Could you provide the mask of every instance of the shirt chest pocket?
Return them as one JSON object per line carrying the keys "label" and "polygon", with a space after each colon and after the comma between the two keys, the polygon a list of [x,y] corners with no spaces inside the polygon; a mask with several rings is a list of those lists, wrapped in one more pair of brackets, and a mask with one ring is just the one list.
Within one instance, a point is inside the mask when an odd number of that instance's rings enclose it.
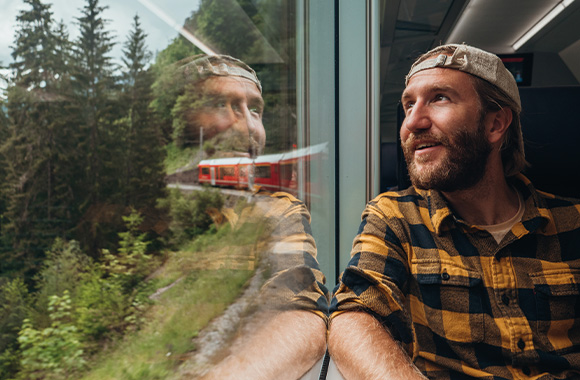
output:
{"label": "shirt chest pocket", "polygon": [[418,260],[412,263],[412,272],[416,282],[416,289],[411,292],[410,300],[415,326],[418,330],[426,327],[435,334],[452,341],[465,343],[482,342],[484,335],[484,325],[482,301],[482,282],[480,273],[453,262]]}
{"label": "shirt chest pocket", "polygon": [[571,269],[567,266],[561,269],[552,269],[541,272],[530,274],[534,287],[534,291],[536,300],[536,318],[539,330],[546,330],[550,329],[550,334],[554,334],[560,328],[567,331],[574,320],[580,318],[580,269]]}

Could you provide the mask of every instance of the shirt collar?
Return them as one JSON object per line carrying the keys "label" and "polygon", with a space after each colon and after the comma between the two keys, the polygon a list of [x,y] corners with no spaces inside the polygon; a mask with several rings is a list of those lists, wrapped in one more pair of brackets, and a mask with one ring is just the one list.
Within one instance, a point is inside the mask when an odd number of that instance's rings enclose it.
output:
{"label": "shirt collar", "polygon": [[[517,188],[523,197],[525,208],[524,214],[521,221],[527,231],[531,232],[551,222],[552,216],[542,196],[534,187],[528,178],[521,174],[518,174],[510,180],[510,183]],[[429,213],[434,230],[437,235],[441,235],[444,232],[461,224],[470,229],[478,229],[461,219],[453,213],[444,197],[439,191],[433,190],[414,189],[426,200]]]}

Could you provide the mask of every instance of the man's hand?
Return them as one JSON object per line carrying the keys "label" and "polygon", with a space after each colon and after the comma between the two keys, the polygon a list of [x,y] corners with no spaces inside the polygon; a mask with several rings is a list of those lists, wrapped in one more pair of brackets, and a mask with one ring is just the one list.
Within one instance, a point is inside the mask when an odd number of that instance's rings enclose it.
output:
{"label": "man's hand", "polygon": [[372,315],[362,312],[346,312],[333,318],[330,325],[328,347],[331,356],[340,372],[346,380],[400,379],[405,380],[426,379],[413,364],[408,356],[390,334]]}

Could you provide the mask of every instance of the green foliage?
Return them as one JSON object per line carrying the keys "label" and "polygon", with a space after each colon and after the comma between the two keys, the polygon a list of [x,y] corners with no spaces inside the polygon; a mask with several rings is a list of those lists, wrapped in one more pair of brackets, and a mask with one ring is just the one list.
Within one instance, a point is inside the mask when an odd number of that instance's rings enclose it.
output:
{"label": "green foliage", "polygon": [[178,169],[192,163],[199,153],[199,147],[187,147],[182,149],[177,147],[174,143],[170,143],[165,146],[166,152],[166,156],[164,165],[166,173],[170,174],[174,173]]}
{"label": "green foliage", "polygon": [[36,303],[33,314],[33,318],[35,325],[45,327],[51,322],[47,319],[49,304],[48,300],[55,295],[60,296],[67,292],[73,300],[75,299],[79,286],[85,279],[92,269],[93,264],[91,259],[82,251],[78,242],[74,241],[67,242],[61,239],[56,239],[52,247],[47,253],[47,257],[37,278],[37,282],[39,289],[36,295]]}
{"label": "green foliage", "polygon": [[12,378],[19,368],[19,350],[17,342],[18,334],[23,321],[29,313],[31,305],[31,300],[24,282],[20,279],[15,279],[11,281],[0,281],[0,379]]}
{"label": "green foliage", "polygon": [[145,44],[146,35],[141,27],[139,17],[135,15],[133,27],[124,45],[122,95],[120,99],[124,113],[124,117],[118,119],[116,124],[122,130],[121,149],[123,177],[121,190],[124,194],[124,205],[139,208],[154,206],[157,199],[163,197],[165,188],[163,167],[164,153],[161,132],[158,121],[149,106],[153,98],[152,91],[153,78],[152,74],[146,67],[151,55]]}
{"label": "green foliage", "polygon": [[176,71],[179,66],[178,61],[193,55],[201,53],[199,49],[181,36],[178,36],[162,51],[157,55],[155,63],[152,68],[155,76],[155,80],[152,86],[152,90],[154,97],[151,103],[151,107],[154,111],[159,119],[164,138],[167,142],[171,141],[173,120],[172,111],[178,97],[183,92],[183,85],[181,77],[176,75]]}
{"label": "green foliage", "polygon": [[93,368],[81,379],[86,380],[104,380],[127,379],[152,380],[176,378],[176,370],[196,347],[192,339],[214,318],[222,313],[229,304],[235,300],[252,274],[252,271],[242,270],[190,271],[186,270],[199,259],[190,252],[175,252],[169,260],[179,273],[166,273],[170,277],[185,277],[172,288],[161,295],[157,303],[148,313],[148,323],[139,331],[126,337],[115,349],[105,353]]}
{"label": "green foliage", "polygon": [[223,196],[219,190],[207,187],[200,191],[194,191],[188,194],[183,194],[180,190],[175,190],[171,192],[169,197],[161,202],[161,206],[169,207],[171,219],[170,228],[173,234],[175,244],[181,244],[190,241],[197,236],[208,230],[213,223],[213,221],[207,211],[211,208],[219,210],[224,206],[224,200]]}
{"label": "green foliage", "polygon": [[69,292],[65,291],[61,297],[55,295],[50,297],[48,310],[50,315],[51,325],[41,330],[34,329],[30,320],[26,319],[19,334],[18,341],[21,347],[22,353],[21,363],[22,369],[19,375],[20,379],[67,379],[76,378],[75,373],[83,368],[86,364],[83,358],[84,353],[77,329],[72,321],[72,307]]}
{"label": "green foliage", "polygon": [[0,353],[7,348],[15,341],[22,322],[28,314],[31,306],[31,300],[24,282],[20,279],[15,279],[11,281],[4,281],[0,282]]}
{"label": "green foliage", "polygon": [[103,250],[103,259],[99,269],[86,278],[80,285],[76,302],[79,328],[88,341],[98,341],[109,338],[121,333],[130,326],[139,327],[139,316],[144,308],[144,301],[140,298],[144,291],[142,282],[150,272],[152,267],[151,256],[147,254],[147,248],[149,243],[146,239],[147,235],[138,231],[143,219],[135,209],[131,214],[123,217],[127,230],[118,234],[120,241],[118,251],[114,254],[107,250]]}
{"label": "green foliage", "polygon": [[17,374],[20,370],[20,361],[21,359],[20,354],[20,350],[16,348],[8,348],[1,352],[0,353],[0,379],[14,379]]}
{"label": "green foliage", "polygon": [[139,283],[149,274],[151,266],[151,256],[147,254],[147,247],[149,243],[146,241],[147,235],[139,232],[139,227],[144,219],[137,211],[133,210],[129,216],[123,216],[127,231],[118,233],[120,240],[120,246],[117,253],[113,254],[107,250],[103,250],[103,259],[102,270],[108,275],[114,278],[128,291]]}
{"label": "green foliage", "polygon": [[7,127],[1,148],[3,179],[0,191],[2,211],[6,221],[2,231],[3,237],[19,255],[18,263],[9,255],[2,257],[3,266],[10,270],[23,272],[29,274],[37,270],[44,250],[48,249],[56,236],[63,236],[71,227],[71,205],[74,183],[71,179],[72,162],[77,161],[72,147],[76,146],[75,133],[67,124],[70,118],[66,111],[68,102],[64,100],[70,97],[70,83],[66,63],[71,50],[66,31],[62,25],[54,27],[50,5],[45,5],[39,0],[28,0],[24,2],[31,8],[20,11],[17,17],[18,26],[15,35],[13,54],[14,62],[10,65],[16,76],[7,91]]}
{"label": "green foliage", "polygon": [[109,278],[103,278],[97,273],[95,273],[80,284],[75,302],[76,308],[76,322],[84,341],[91,347],[96,348],[95,344],[105,340],[109,340],[113,338],[124,331],[128,324],[126,320],[133,312],[132,303],[132,295],[127,295],[120,283]]}

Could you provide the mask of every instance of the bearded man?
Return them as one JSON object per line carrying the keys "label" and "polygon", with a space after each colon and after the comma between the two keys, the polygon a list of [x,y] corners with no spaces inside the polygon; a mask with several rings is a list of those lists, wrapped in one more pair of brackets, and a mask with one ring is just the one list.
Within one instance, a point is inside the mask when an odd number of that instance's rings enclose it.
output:
{"label": "bearded man", "polygon": [[329,351],[344,379],[523,379],[580,379],[580,202],[537,191],[521,173],[526,164],[519,116],[521,105],[516,81],[496,55],[465,45],[444,45],[427,52],[415,62],[406,78],[406,87],[401,97],[406,117],[399,132],[413,187],[406,190],[381,194],[367,205],[358,234],[353,243],[352,258],[336,289],[331,309]]}

